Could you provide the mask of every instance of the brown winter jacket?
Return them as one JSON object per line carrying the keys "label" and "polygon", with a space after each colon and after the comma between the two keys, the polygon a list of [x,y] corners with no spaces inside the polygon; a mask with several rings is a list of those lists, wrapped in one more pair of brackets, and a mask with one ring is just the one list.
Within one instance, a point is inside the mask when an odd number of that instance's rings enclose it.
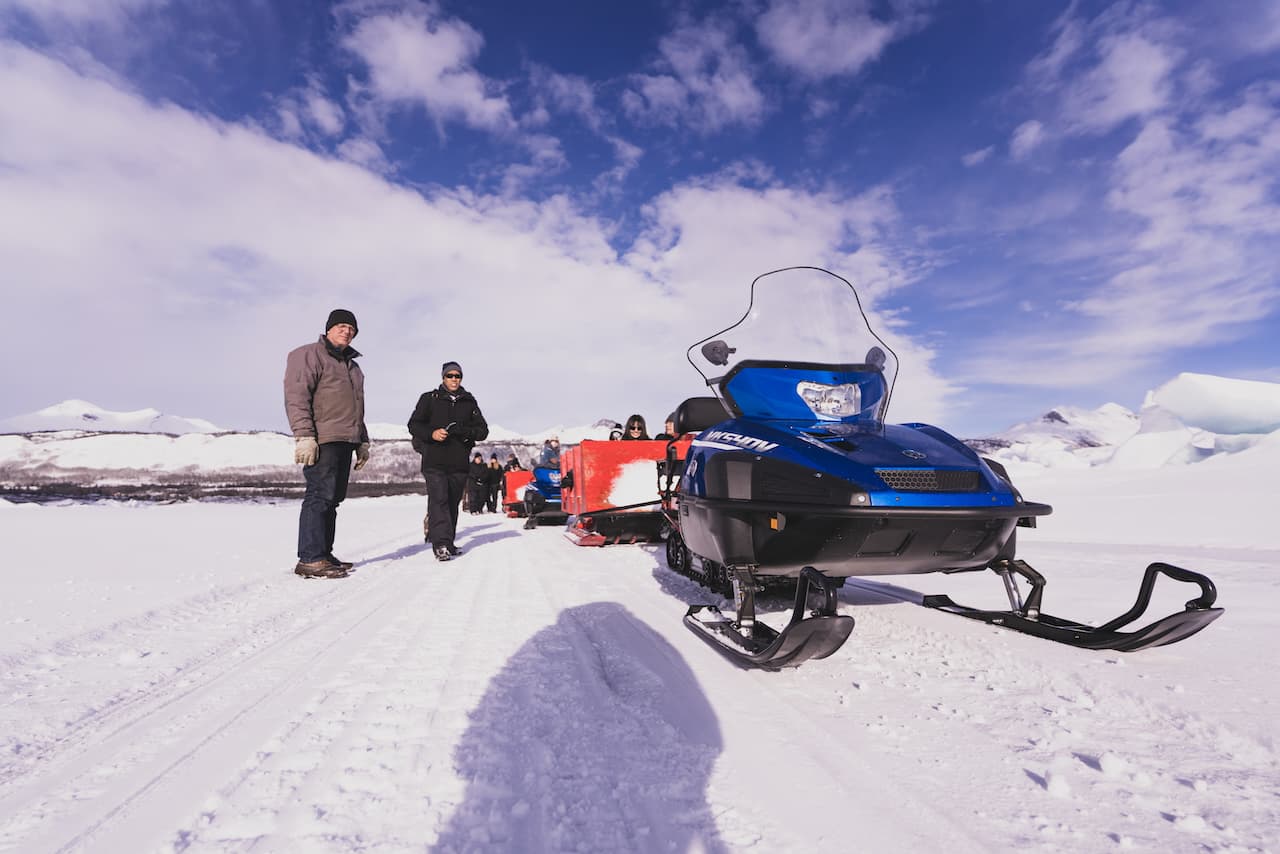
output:
{"label": "brown winter jacket", "polygon": [[314,436],[319,444],[335,442],[365,443],[369,441],[364,418],[364,379],[361,367],[353,360],[361,354],[349,347],[339,353],[322,334],[317,342],[296,348],[288,354],[284,382],[285,408],[294,438]]}

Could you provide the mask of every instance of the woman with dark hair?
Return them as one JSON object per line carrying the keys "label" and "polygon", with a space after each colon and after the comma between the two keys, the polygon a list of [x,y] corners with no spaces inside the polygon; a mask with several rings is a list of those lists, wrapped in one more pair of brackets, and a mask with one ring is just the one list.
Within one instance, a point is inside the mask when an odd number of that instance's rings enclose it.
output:
{"label": "woman with dark hair", "polygon": [[622,436],[622,440],[650,440],[648,433],[644,418],[638,414],[634,414],[627,419]]}

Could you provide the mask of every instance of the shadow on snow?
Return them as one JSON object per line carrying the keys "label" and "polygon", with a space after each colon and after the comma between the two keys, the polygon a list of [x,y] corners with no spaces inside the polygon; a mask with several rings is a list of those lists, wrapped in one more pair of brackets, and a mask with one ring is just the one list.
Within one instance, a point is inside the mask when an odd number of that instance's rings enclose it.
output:
{"label": "shadow on snow", "polygon": [[692,672],[674,648],[620,604],[603,601],[563,610],[555,623],[530,638],[492,680],[456,750],[455,767],[468,784],[466,795],[439,837],[434,851],[726,851],[706,800],[706,787],[722,745],[719,723]]}

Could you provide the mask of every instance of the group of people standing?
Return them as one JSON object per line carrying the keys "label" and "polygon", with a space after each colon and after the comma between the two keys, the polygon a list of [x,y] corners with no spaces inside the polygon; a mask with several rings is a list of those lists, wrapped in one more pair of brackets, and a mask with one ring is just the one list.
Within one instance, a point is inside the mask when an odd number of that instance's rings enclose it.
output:
{"label": "group of people standing", "polygon": [[[306,487],[299,517],[297,574],[304,577],[345,578],[354,565],[333,555],[337,508],[345,498],[351,469],[359,470],[368,462],[371,446],[364,418],[364,375],[356,360],[361,354],[350,345],[359,332],[355,315],[347,309],[333,309],[318,341],[294,349],[287,356],[284,383],[285,408],[295,441],[295,461],[302,465]],[[463,370],[456,360],[442,364],[440,386],[421,395],[408,421],[413,447],[420,455],[428,500],[423,535],[438,560],[446,561],[462,553],[455,541],[460,506],[465,498],[470,513],[497,512],[506,470],[521,468],[513,455],[504,468],[493,454],[486,465],[480,452],[470,456],[475,444],[487,438],[490,429],[474,396],[462,386]],[[643,417],[635,413],[615,438],[626,440],[650,440]],[[560,449],[557,436],[545,442],[537,464],[558,466]],[[652,438],[660,440],[674,438],[674,414],[667,419],[665,432]]]}
{"label": "group of people standing", "polygon": [[[350,471],[362,468],[370,457],[370,441],[364,418],[364,375],[356,360],[361,354],[350,345],[358,333],[357,319],[349,309],[332,310],[319,341],[299,347],[288,353],[284,381],[285,409],[295,441],[295,461],[303,466],[305,490],[299,517],[297,574],[304,577],[342,578],[349,574],[354,565],[333,555],[337,508],[346,497]],[[462,553],[455,543],[459,507],[469,482],[471,448],[488,436],[489,428],[475,397],[462,386],[463,370],[455,360],[442,364],[440,386],[421,395],[407,424],[415,450],[419,452],[429,500],[423,534],[437,559],[445,561]]]}
{"label": "group of people standing", "polygon": [[499,499],[503,496],[506,471],[510,470],[510,462],[506,468],[499,462],[496,454],[491,454],[489,461],[485,462],[481,453],[475,452],[469,467],[467,493],[464,499],[465,509],[473,515],[485,512],[498,512]]}

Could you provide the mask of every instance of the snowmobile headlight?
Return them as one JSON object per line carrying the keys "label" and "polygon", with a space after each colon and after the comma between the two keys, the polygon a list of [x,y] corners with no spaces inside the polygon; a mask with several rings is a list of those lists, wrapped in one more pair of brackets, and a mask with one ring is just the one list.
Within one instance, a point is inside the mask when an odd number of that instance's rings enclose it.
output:
{"label": "snowmobile headlight", "polygon": [[815,415],[821,420],[836,420],[857,414],[861,410],[860,401],[860,387],[856,384],[829,385],[807,381],[802,381],[797,384],[796,391]]}

